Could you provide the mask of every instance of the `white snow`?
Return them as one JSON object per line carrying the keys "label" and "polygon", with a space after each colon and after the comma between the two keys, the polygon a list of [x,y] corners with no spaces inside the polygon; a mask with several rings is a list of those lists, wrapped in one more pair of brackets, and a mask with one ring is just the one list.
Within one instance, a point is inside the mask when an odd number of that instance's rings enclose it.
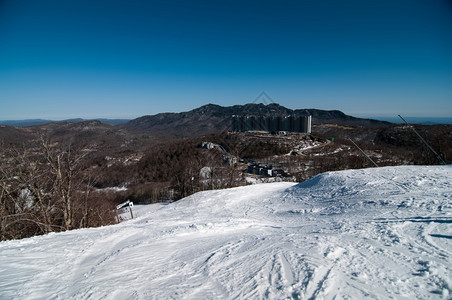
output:
{"label": "white snow", "polygon": [[406,166],[324,173],[301,184],[287,183],[262,184],[231,189],[202,192],[173,203],[133,207],[138,218],[114,226],[79,230],[0,243],[0,299],[271,299],[451,299],[452,293],[452,166]]}
{"label": "white snow", "polygon": [[104,192],[116,192],[127,191],[128,189],[128,188],[124,186],[120,186],[118,187],[113,187],[99,188],[95,189],[95,191]]}

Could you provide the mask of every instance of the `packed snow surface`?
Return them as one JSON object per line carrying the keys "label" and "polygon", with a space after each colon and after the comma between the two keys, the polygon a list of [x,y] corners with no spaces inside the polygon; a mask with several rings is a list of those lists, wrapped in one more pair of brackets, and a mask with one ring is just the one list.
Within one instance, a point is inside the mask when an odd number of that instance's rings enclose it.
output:
{"label": "packed snow surface", "polygon": [[452,299],[452,166],[419,167],[408,166],[323,173],[303,183],[270,183],[224,190],[201,192],[174,203],[134,207],[137,218],[109,227],[78,230],[0,243],[0,299],[281,299]]}

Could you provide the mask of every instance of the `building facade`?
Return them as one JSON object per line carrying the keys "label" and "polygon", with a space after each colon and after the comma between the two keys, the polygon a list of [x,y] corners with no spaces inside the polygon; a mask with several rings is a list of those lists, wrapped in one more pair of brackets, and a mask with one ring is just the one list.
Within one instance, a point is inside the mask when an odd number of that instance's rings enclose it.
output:
{"label": "building facade", "polygon": [[305,133],[307,134],[311,133],[311,128],[312,116],[296,116],[292,115],[286,116],[271,116],[267,117],[259,116],[243,116],[233,115],[232,118],[232,123],[231,127],[233,132],[260,131],[265,131],[274,133],[279,132]]}

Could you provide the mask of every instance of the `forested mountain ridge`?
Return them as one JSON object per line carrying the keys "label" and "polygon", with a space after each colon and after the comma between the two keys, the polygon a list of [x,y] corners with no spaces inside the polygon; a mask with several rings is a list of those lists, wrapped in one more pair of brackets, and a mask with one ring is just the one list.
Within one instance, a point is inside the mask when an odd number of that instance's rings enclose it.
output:
{"label": "forested mountain ridge", "polygon": [[336,110],[302,109],[292,110],[278,104],[273,103],[268,105],[260,104],[250,104],[225,107],[213,104],[208,104],[187,112],[175,113],[162,113],[154,115],[148,115],[137,118],[122,125],[124,127],[133,130],[138,130],[164,133],[175,136],[180,137],[184,136],[191,137],[216,133],[229,130],[231,123],[231,117],[234,115],[275,116],[282,116],[291,115],[302,116],[311,115],[312,119],[313,125],[322,124],[334,124],[346,126],[386,126],[390,124],[389,122],[367,119],[358,118],[344,114],[343,112]]}

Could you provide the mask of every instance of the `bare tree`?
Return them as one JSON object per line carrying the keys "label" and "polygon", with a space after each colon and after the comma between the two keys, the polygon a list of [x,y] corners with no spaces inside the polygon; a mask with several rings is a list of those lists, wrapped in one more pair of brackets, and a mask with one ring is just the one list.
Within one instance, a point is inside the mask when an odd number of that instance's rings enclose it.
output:
{"label": "bare tree", "polygon": [[101,225],[111,223],[109,214],[108,203],[100,201],[99,197],[94,197],[92,190],[92,177],[87,169],[82,165],[87,152],[80,148],[74,150],[71,146],[61,147],[56,143],[52,143],[47,139],[41,138],[39,143],[20,148],[10,147],[3,147],[3,154],[0,158],[0,235],[1,240],[19,238],[56,231],[68,230],[76,228]]}
{"label": "bare tree", "polygon": [[46,185],[48,181],[47,173],[43,170],[42,165],[37,156],[31,149],[21,148],[9,148],[4,150],[4,155],[1,162],[0,189],[0,195],[1,211],[0,209],[2,238],[16,238],[18,234],[31,235],[52,232],[52,221],[50,216],[52,204],[52,195],[48,193]]}

